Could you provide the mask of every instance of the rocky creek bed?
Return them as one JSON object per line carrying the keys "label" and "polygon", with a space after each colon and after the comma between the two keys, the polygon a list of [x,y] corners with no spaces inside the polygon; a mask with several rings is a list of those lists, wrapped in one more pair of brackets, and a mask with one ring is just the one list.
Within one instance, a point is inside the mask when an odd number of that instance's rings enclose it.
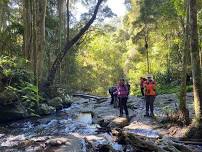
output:
{"label": "rocky creek bed", "polygon": [[[202,148],[200,144],[186,144],[176,141],[183,133],[184,129],[182,128],[171,125],[158,123],[172,110],[177,109],[177,102],[175,94],[170,95],[162,95],[157,97],[155,103],[155,108],[156,118],[154,119],[144,117],[144,99],[132,96],[131,95],[128,102],[130,118],[130,122],[125,118],[118,117],[119,113],[119,110],[110,105],[109,99],[102,98],[102,100],[95,98],[74,97],[71,107],[63,109],[52,115],[40,118],[34,118],[1,125],[0,130],[0,151],[5,152],[33,152],[37,151],[39,152],[43,151],[52,152],[92,152],[96,151],[105,152],[111,151],[118,152],[145,152],[149,151],[176,152],[180,151],[187,152],[189,151],[198,152],[202,151]],[[191,109],[192,95],[188,93],[188,104]]]}

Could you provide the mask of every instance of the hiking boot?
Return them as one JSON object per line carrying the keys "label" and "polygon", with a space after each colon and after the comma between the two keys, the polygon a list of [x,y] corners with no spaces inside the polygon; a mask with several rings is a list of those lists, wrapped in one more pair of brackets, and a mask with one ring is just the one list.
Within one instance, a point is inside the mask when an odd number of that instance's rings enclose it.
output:
{"label": "hiking boot", "polygon": [[123,114],[120,114],[119,117],[123,117]]}
{"label": "hiking boot", "polygon": [[129,122],[130,118],[129,115],[126,115],[126,118]]}
{"label": "hiking boot", "polygon": [[152,112],[149,116],[153,118],[154,116],[155,118],[155,116]]}
{"label": "hiking boot", "polygon": [[143,116],[145,117],[149,117],[149,114],[147,113]]}

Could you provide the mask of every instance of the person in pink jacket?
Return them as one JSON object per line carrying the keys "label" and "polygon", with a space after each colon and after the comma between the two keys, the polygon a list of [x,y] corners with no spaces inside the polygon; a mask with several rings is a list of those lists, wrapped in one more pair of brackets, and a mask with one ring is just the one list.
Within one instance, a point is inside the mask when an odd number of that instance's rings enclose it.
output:
{"label": "person in pink jacket", "polygon": [[127,103],[129,91],[127,85],[126,86],[125,81],[122,77],[119,81],[119,83],[117,87],[117,91],[114,93],[117,94],[119,102],[120,112],[120,117],[124,116],[123,115],[123,108],[125,111],[126,117],[129,118],[128,108],[127,107]]}

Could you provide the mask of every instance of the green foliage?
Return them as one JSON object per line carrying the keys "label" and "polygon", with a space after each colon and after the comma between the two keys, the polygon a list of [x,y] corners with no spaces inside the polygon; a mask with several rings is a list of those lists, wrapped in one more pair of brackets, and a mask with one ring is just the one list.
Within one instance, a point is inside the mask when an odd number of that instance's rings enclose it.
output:
{"label": "green foliage", "polygon": [[[125,52],[125,50],[124,43],[119,42],[115,42],[115,39],[121,38],[119,36],[112,32],[111,34],[107,34],[103,35],[102,33],[98,34],[94,37],[89,42],[87,46],[86,45],[79,49],[79,50],[76,56],[76,63],[77,68],[75,72],[77,73],[79,78],[76,82],[72,82],[74,83],[73,87],[77,88],[77,89],[98,94],[106,94],[109,86],[114,85],[121,76],[123,76],[122,65],[121,66],[122,61],[121,54]],[[90,33],[93,34],[95,33]]]}
{"label": "green foliage", "polygon": [[[131,93],[135,95],[140,95],[139,82],[139,77],[147,75],[145,40],[145,36],[148,36],[148,49],[151,72],[156,80],[158,85],[158,94],[179,92],[180,74],[182,67],[181,55],[183,43],[183,28],[185,13],[184,4],[184,0],[129,0],[130,6],[128,12],[124,17],[121,24],[117,24],[116,20],[112,23],[104,24],[98,20],[74,48],[68,49],[68,54],[58,71],[56,83],[65,87],[71,92],[78,91],[83,91],[95,94],[106,95],[108,87],[116,84],[119,77],[124,77],[129,80],[131,87]],[[23,19],[20,12],[23,12],[20,3],[12,2],[8,5],[6,0],[1,4],[5,3],[6,8],[2,14],[8,15],[4,22],[5,24],[0,30],[1,42],[0,40],[1,55],[9,55],[0,57],[0,68],[4,77],[4,85],[11,87],[22,96],[21,100],[25,103],[37,103],[42,100],[38,92],[38,88],[33,85],[33,74],[27,69],[31,69],[28,62],[21,58],[16,58],[13,56],[22,56],[23,36]],[[65,29],[59,35],[59,18],[57,12],[57,0],[49,0],[46,15],[46,25],[45,29],[46,35],[46,49],[44,53],[44,62],[43,73],[47,72],[59,51],[59,42],[61,38],[61,49],[66,39]],[[84,21],[78,21],[78,18],[74,16],[77,0],[70,2],[70,19],[69,40],[83,27]],[[87,19],[92,12],[94,5],[93,1],[81,1],[80,4],[91,11],[81,15],[81,19]],[[202,3],[198,0],[198,19],[199,35],[202,35],[202,13],[201,9]],[[105,13],[99,13],[97,17],[101,19],[107,16],[113,16],[113,13],[104,4],[100,9]],[[200,46],[202,46],[202,38],[199,37]],[[187,73],[191,73],[191,68],[189,65]],[[188,87],[188,91],[192,91],[192,87]],[[12,7],[14,4],[20,7]]]}
{"label": "green foliage", "polygon": [[180,88],[180,86],[165,85],[158,85],[157,88],[157,93],[160,94],[170,94],[179,92]]}
{"label": "green foliage", "polygon": [[18,98],[19,101],[27,108],[29,112],[33,113],[34,112],[33,109],[34,109],[38,106],[39,102],[43,101],[43,99],[39,94],[39,92],[38,87],[33,84],[33,74],[26,69],[25,68],[27,63],[25,59],[19,58],[13,57],[13,58],[6,56],[1,56],[0,59],[0,68],[2,69],[2,73],[3,75],[1,79],[3,79],[0,81],[3,81],[5,89],[6,89],[13,92],[17,94]]}

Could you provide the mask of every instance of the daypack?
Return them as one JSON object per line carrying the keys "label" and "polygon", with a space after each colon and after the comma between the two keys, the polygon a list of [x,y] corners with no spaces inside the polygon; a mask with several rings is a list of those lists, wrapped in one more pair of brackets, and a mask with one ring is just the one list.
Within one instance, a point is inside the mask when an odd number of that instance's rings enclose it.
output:
{"label": "daypack", "polygon": [[109,94],[112,94],[117,91],[117,88],[116,87],[112,87],[110,88],[109,89]]}
{"label": "daypack", "polygon": [[157,96],[155,95],[157,95],[156,92],[156,85],[154,81],[150,81],[152,82],[146,82],[145,85],[145,95]]}

